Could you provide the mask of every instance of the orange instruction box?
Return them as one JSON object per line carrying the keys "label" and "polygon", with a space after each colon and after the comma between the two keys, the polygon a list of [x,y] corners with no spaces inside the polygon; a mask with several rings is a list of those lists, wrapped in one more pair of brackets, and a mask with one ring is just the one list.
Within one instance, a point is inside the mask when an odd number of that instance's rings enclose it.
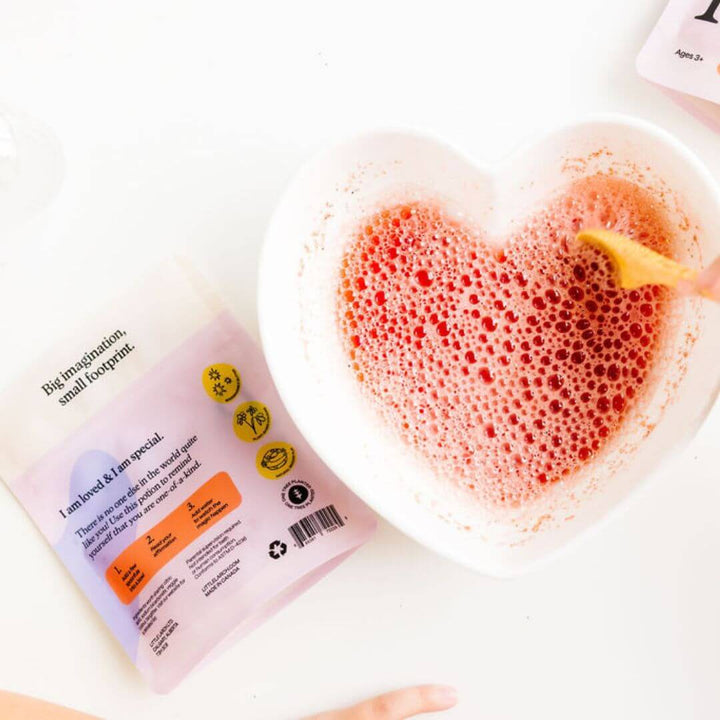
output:
{"label": "orange instruction box", "polygon": [[131,603],[156,573],[190,544],[241,504],[242,496],[228,474],[221,472],[215,475],[158,523],[127,547],[107,568],[105,578],[123,604]]}

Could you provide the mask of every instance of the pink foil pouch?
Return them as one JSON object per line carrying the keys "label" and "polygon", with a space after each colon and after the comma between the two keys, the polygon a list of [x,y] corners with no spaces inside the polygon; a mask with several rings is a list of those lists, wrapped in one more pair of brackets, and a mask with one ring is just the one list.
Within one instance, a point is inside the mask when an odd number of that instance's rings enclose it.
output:
{"label": "pink foil pouch", "polygon": [[637,69],[643,77],[666,88],[673,99],[716,131],[720,131],[720,0],[670,0],[666,8],[637,59]]}
{"label": "pink foil pouch", "polygon": [[232,316],[189,268],[174,262],[95,317],[92,323],[46,354],[25,375],[11,383],[0,398],[0,473],[130,656],[157,691],[168,691],[192,669],[233,638],[250,631],[327,573],[370,537],[376,524],[373,514],[332,475],[301,437],[283,407],[259,350]]}

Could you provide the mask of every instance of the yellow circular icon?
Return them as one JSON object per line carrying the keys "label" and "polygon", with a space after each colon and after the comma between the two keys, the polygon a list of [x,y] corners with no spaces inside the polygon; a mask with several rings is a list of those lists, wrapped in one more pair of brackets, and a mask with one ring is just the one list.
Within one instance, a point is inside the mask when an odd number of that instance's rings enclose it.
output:
{"label": "yellow circular icon", "polygon": [[237,437],[246,442],[253,442],[258,440],[264,436],[268,431],[271,425],[271,415],[269,409],[264,404],[255,401],[251,401],[242,404],[235,410],[234,417],[234,431]]}
{"label": "yellow circular icon", "polygon": [[292,445],[282,442],[272,442],[261,447],[256,456],[256,466],[259,473],[264,477],[268,479],[277,479],[281,477],[291,470],[295,463],[296,458],[296,454]]}
{"label": "yellow circular icon", "polygon": [[221,403],[226,403],[231,401],[236,398],[240,391],[241,385],[241,376],[235,367],[229,364],[223,363],[217,363],[208,367],[203,371],[202,380],[203,387],[208,395],[214,400]]}

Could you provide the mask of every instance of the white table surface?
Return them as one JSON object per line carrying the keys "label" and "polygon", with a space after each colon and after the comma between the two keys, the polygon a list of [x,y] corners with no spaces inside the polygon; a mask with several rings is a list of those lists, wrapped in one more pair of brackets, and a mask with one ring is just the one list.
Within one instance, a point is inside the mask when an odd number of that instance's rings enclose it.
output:
{"label": "white table surface", "polygon": [[[96,298],[146,257],[185,247],[217,283],[250,330],[256,334],[256,259],[265,226],[285,183],[301,161],[332,138],[377,125],[412,125],[442,134],[480,159],[499,158],[536,131],[586,113],[617,110],[655,121],[687,142],[720,178],[720,140],[634,74],[634,57],[661,10],[664,1],[578,0],[441,2],[266,2],[179,0],[84,2],[77,0],[4,0],[0,5],[0,99],[45,120],[60,138],[66,157],[65,183],[44,225],[14,264],[0,270],[0,323],[3,376],[52,338],[72,305],[91,311]],[[284,720],[410,682],[439,681],[456,684],[462,700],[448,719],[570,720],[716,718],[720,715],[720,416],[716,410],[688,451],[656,478],[627,511],[537,574],[506,583],[484,578],[442,560],[382,522],[376,539],[290,607],[166,697],[152,694],[12,496],[0,487],[0,687],[33,694],[113,719],[228,718]]]}

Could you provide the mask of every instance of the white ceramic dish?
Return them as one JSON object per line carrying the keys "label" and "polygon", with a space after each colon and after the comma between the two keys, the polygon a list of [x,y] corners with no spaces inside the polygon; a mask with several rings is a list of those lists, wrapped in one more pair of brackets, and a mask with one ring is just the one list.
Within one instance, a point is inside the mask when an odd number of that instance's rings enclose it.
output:
{"label": "white ceramic dish", "polygon": [[[266,357],[279,390],[300,430],[328,465],[365,501],[410,536],[454,560],[493,576],[509,576],[521,573],[545,559],[604,518],[650,478],[652,472],[693,435],[715,399],[720,381],[720,307],[691,300],[679,304],[679,328],[663,362],[667,371],[623,437],[588,471],[566,486],[557,485],[540,504],[498,516],[449,491],[378,422],[363,399],[340,346],[335,317],[337,270],[349,229],[384,202],[429,196],[448,204],[493,233],[501,235],[573,179],[609,170],[648,187],[662,202],[680,230],[683,259],[696,265],[720,252],[720,190],[702,164],[672,136],[644,122],[617,116],[582,121],[549,133],[496,167],[482,167],[439,140],[407,131],[372,132],[321,153],[298,173],[279,205],[267,233],[260,269],[259,298],[260,326]],[[698,339],[690,343],[686,330]]]}

